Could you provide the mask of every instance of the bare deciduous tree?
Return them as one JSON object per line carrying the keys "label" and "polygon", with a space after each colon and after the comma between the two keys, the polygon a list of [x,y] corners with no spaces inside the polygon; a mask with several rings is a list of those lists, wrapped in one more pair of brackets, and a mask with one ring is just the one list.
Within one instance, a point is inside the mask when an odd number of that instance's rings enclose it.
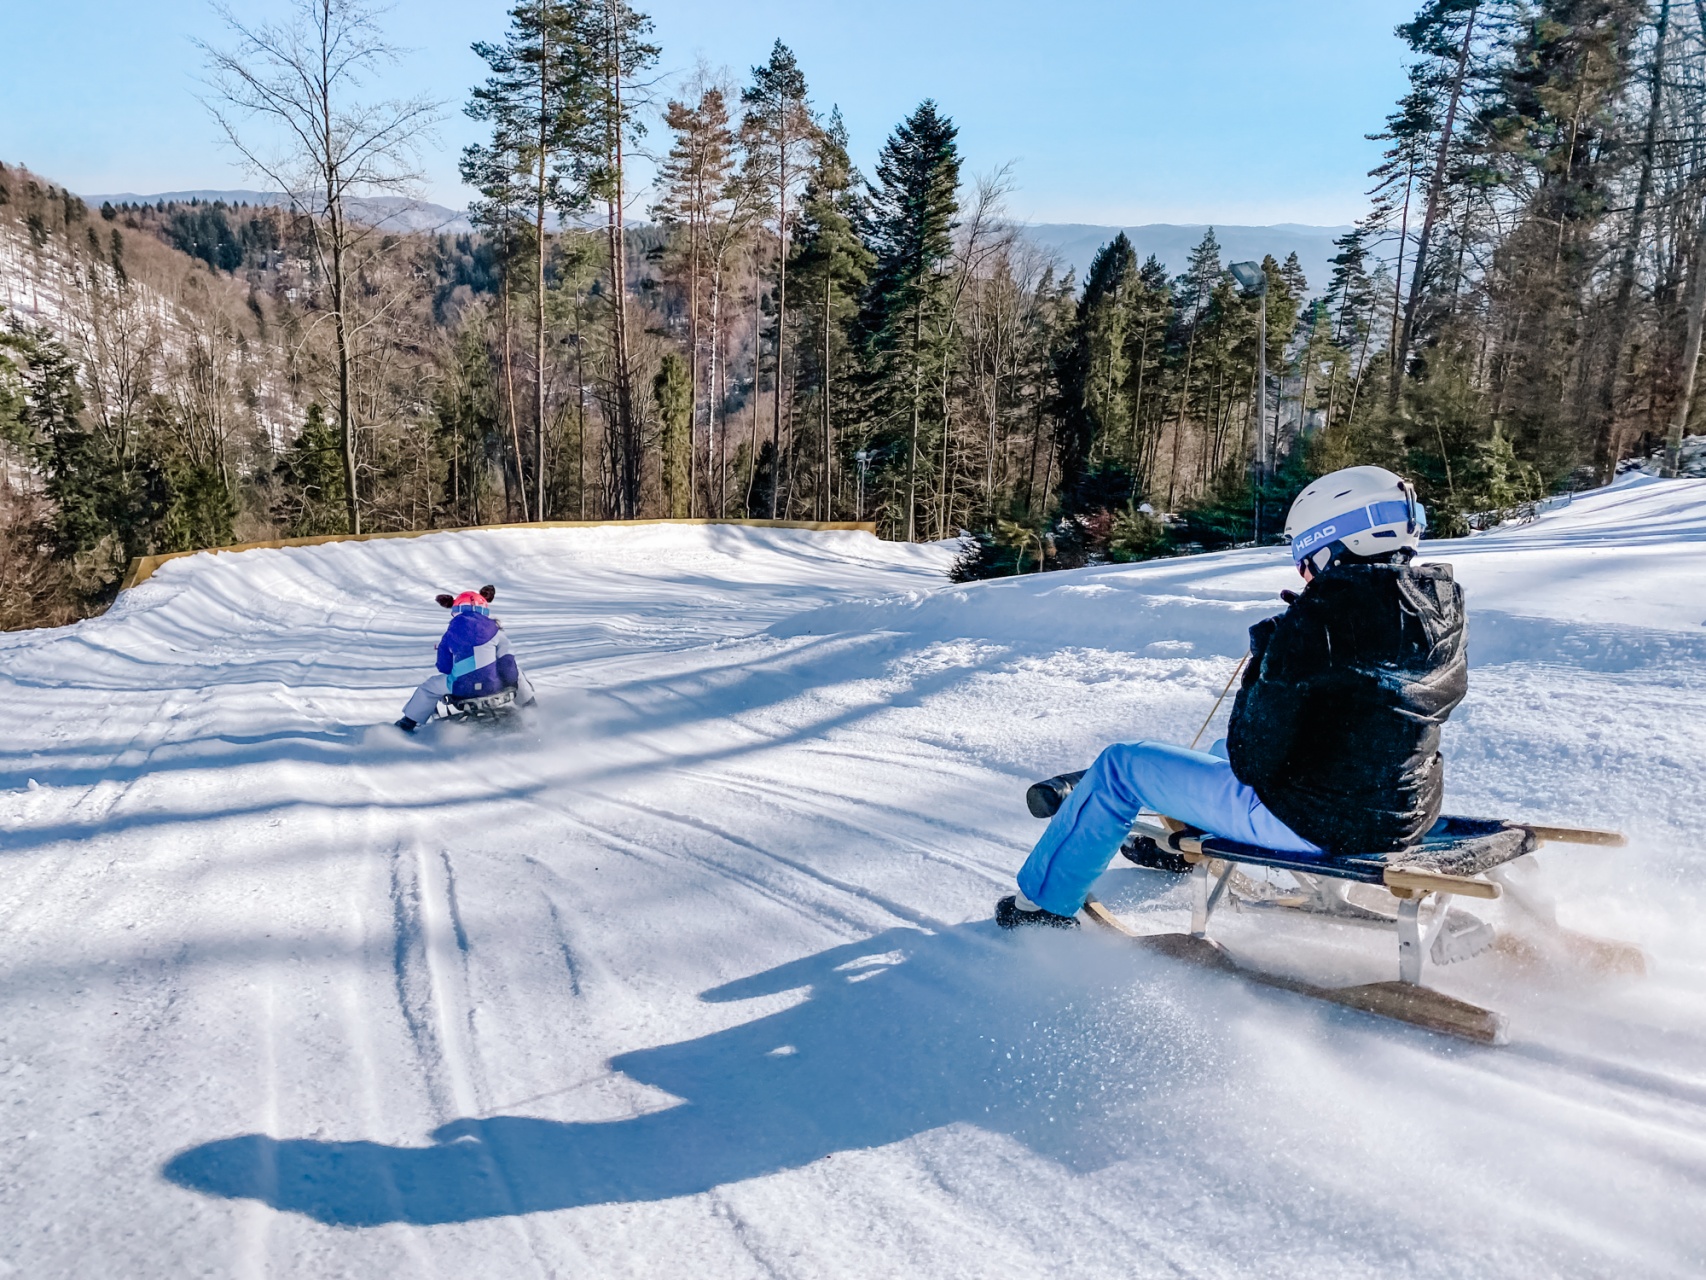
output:
{"label": "bare deciduous tree", "polygon": [[272,184],[304,218],[316,270],[325,287],[335,347],[336,398],[350,532],[361,533],[352,373],[356,320],[351,313],[351,280],[356,258],[372,246],[374,228],[350,219],[350,199],[372,193],[409,194],[417,181],[416,146],[438,121],[438,104],[425,98],[372,100],[363,93],[371,76],[397,60],[400,51],[386,40],[378,24],[379,9],[363,0],[291,0],[290,16],[282,22],[246,22],[225,6],[217,9],[233,41],[228,48],[204,44],[211,92],[203,101],[250,172]]}

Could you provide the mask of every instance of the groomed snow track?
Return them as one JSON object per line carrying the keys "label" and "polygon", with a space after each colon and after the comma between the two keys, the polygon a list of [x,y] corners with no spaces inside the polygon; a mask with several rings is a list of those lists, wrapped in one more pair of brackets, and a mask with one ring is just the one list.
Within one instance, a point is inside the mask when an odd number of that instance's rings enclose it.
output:
{"label": "groomed snow track", "polygon": [[[1441,987],[1511,1014],[1512,1045],[1483,1050],[1176,965],[1099,935],[1007,937],[988,918],[1039,827],[1024,811],[1027,782],[1085,763],[1111,738],[1189,739],[1290,570],[1283,551],[1246,552],[953,588],[941,576],[951,553],[844,533],[672,527],[473,533],[174,560],[99,620],[0,638],[0,1276],[1045,1276],[1698,1276],[1706,1263],[1706,942],[1700,874],[1706,823],[1706,482],[1634,480],[1510,529],[1428,549],[1455,562],[1472,610],[1473,692],[1447,731],[1450,809],[1624,829],[1631,847],[1541,854],[1562,922],[1646,946],[1650,977],[1612,981],[1490,954],[1435,974]],[[443,625],[433,593],[488,582],[541,702],[519,729],[436,725],[411,740],[389,727]],[[1231,916],[1216,937],[1326,983],[1389,978],[1389,940],[1363,933],[1245,928]],[[1174,879],[1129,867],[1103,877],[1098,896],[1139,928],[1179,927],[1189,908]]]}

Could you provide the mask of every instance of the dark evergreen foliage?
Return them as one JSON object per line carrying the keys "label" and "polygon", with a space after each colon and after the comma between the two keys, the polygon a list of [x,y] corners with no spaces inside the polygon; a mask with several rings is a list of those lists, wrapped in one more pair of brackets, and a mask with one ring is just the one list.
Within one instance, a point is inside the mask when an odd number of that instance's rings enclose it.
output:
{"label": "dark evergreen foliage", "polygon": [[652,392],[660,423],[659,446],[664,515],[673,518],[684,518],[688,515],[689,497],[689,429],[692,406],[692,394],[687,362],[671,351],[663,356],[652,384]]}
{"label": "dark evergreen foliage", "polygon": [[234,224],[231,210],[221,202],[188,206],[170,206],[164,230],[169,243],[183,252],[204,262],[211,268],[230,273],[279,247],[278,225],[272,218],[255,214],[246,217],[239,210]]}
{"label": "dark evergreen foliage", "polygon": [[312,536],[347,532],[342,445],[335,426],[327,422],[319,403],[309,405],[306,418],[295,439],[279,458],[275,468],[279,491],[278,514],[289,536]]}
{"label": "dark evergreen foliage", "polygon": [[930,467],[935,432],[942,428],[934,386],[944,374],[943,324],[948,297],[946,267],[952,253],[961,161],[957,145],[957,127],[928,99],[894,131],[881,151],[863,230],[874,264],[856,329],[864,361],[868,441],[885,451],[885,470],[904,468],[904,487],[893,490],[893,520],[909,540],[916,534],[920,475]]}

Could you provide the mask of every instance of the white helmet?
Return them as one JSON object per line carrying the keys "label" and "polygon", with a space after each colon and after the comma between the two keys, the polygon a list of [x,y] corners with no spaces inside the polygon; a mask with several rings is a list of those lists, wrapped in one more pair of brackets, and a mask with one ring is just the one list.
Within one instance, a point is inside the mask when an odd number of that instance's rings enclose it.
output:
{"label": "white helmet", "polygon": [[1414,552],[1426,527],[1426,515],[1410,483],[1394,473],[1378,466],[1357,466],[1336,471],[1314,481],[1301,492],[1291,506],[1283,531],[1290,539],[1294,562],[1301,565],[1306,558],[1317,572],[1322,571],[1342,552],[1371,557],[1406,549]]}

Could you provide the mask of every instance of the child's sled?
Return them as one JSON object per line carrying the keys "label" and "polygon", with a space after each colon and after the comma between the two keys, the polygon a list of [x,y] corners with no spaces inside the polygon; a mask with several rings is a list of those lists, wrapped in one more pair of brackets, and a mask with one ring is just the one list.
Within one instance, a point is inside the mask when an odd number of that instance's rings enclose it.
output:
{"label": "child's sled", "polygon": [[[1452,896],[1496,900],[1509,891],[1509,903],[1542,930],[1541,947],[1517,937],[1497,937],[1492,944],[1512,959],[1533,960],[1550,947],[1594,968],[1628,974],[1645,972],[1645,957],[1638,947],[1575,933],[1558,927],[1549,902],[1525,883],[1520,862],[1546,841],[1621,847],[1627,842],[1620,833],[1450,816],[1442,817],[1419,843],[1396,853],[1309,858],[1214,837],[1157,814],[1139,817],[1120,852],[1140,866],[1188,873],[1192,880],[1192,921],[1189,933],[1139,934],[1092,896],[1082,911],[1093,922],[1171,956],[1238,973],[1259,982],[1487,1044],[1504,1044],[1508,1035],[1506,1017],[1420,985],[1426,958],[1449,962],[1454,946],[1491,927],[1449,906]],[[1332,989],[1242,966],[1206,934],[1214,911],[1229,898],[1240,911],[1288,910],[1360,926],[1394,930],[1398,944],[1398,980]],[[1084,773],[1078,771],[1032,785],[1026,796],[1034,816],[1051,818]],[[1284,870],[1298,885],[1293,892],[1254,883],[1237,870],[1241,866]]]}
{"label": "child's sled", "polygon": [[510,718],[516,710],[516,690],[504,689],[491,695],[464,697],[447,696],[442,703],[444,718],[464,719],[476,722],[500,723]]}

